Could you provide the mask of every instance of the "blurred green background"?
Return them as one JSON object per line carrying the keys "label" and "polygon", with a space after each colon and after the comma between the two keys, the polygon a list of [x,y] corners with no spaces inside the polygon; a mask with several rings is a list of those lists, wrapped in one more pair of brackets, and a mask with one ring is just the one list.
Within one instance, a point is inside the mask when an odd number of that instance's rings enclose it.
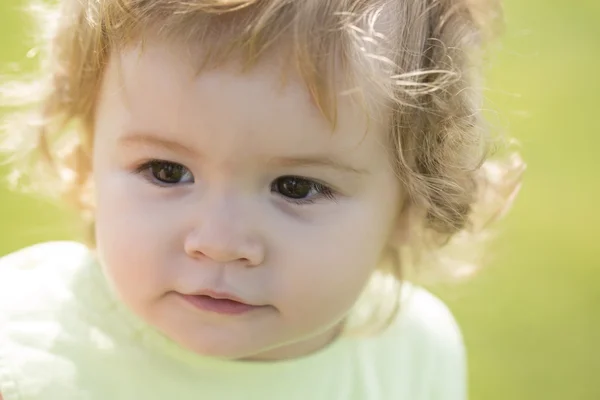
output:
{"label": "blurred green background", "polygon": [[[486,95],[492,123],[520,141],[523,155],[529,166],[522,192],[510,216],[501,225],[502,234],[491,250],[493,262],[474,278],[458,285],[433,288],[449,303],[462,327],[469,352],[471,398],[492,400],[509,399],[600,399],[600,251],[594,242],[600,235],[600,219],[597,202],[600,196],[600,4],[597,0],[511,1],[505,2],[506,31],[500,44],[492,54]],[[0,256],[28,244],[50,239],[72,238],[76,232],[66,212],[47,202],[10,192],[0,185]],[[1,0],[0,7],[0,70],[6,72],[12,69],[11,63],[24,62],[32,39],[27,35],[28,21],[19,11],[23,0]]]}

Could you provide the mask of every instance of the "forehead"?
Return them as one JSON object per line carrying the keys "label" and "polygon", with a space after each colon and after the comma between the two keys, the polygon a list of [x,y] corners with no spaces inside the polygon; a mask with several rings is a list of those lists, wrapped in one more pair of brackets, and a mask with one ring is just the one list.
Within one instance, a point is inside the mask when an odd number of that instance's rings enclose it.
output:
{"label": "forehead", "polygon": [[[368,153],[379,150],[383,141],[386,123],[383,118],[373,118],[373,114],[368,114],[356,94],[336,94],[336,123],[334,129],[314,103],[314,98],[304,81],[293,71],[288,70],[282,54],[273,54],[265,57],[250,70],[242,72],[235,60],[217,67],[198,72],[192,56],[183,48],[160,42],[147,42],[143,48],[132,47],[113,54],[105,77],[99,110],[101,119],[110,115],[121,120],[122,129],[110,129],[116,134],[127,131],[156,132],[182,138],[200,140],[203,133],[210,132],[211,142],[223,147],[234,142],[239,150],[245,149],[247,154],[252,149],[271,154],[290,152],[290,148],[308,152],[318,150],[338,153],[356,151],[360,147],[369,147]],[[344,78],[339,76],[335,87],[344,87]]]}

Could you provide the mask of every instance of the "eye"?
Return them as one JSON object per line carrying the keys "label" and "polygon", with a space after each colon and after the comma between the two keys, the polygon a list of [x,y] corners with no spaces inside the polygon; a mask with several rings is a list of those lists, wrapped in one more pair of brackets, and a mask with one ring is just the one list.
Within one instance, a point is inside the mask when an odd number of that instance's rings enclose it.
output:
{"label": "eye", "polygon": [[170,186],[182,183],[194,183],[194,177],[187,167],[177,163],[160,160],[153,160],[141,165],[137,170],[138,173],[145,175],[146,178],[152,182],[164,186]]}
{"label": "eye", "polygon": [[272,182],[271,189],[272,191],[279,194],[288,201],[301,204],[308,204],[313,203],[317,200],[324,198],[331,199],[335,199],[335,194],[332,189],[322,184],[309,179],[296,176],[283,176]]}

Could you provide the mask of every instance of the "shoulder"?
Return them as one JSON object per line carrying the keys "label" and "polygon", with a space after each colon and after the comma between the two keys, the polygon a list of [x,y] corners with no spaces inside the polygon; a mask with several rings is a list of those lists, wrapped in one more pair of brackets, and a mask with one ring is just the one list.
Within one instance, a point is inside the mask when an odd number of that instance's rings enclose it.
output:
{"label": "shoulder", "polygon": [[106,308],[89,308],[95,305],[93,291],[97,289],[92,278],[93,252],[82,244],[71,242],[48,242],[34,245],[10,254],[0,259],[0,389],[6,400],[16,399],[21,397],[34,398],[86,399],[78,379],[87,374],[94,373],[105,366],[95,359],[105,360],[104,356],[114,348],[111,337],[94,322],[101,319]]}
{"label": "shoulder", "polygon": [[382,398],[401,398],[439,400],[464,400],[467,395],[466,353],[460,328],[448,306],[439,298],[424,288],[408,283],[397,284],[396,280],[378,276],[360,304],[360,324],[371,315],[379,315],[374,319],[378,323],[393,310],[390,305],[396,303],[399,307],[394,319],[386,329],[364,336],[359,336],[355,344],[362,365],[368,365],[369,375],[376,376],[377,389],[386,395]]}
{"label": "shoulder", "polygon": [[431,399],[465,399],[467,395],[467,370],[466,351],[461,330],[453,314],[448,307],[442,300],[423,288],[406,284],[403,288],[401,304],[397,320],[391,330],[396,338],[403,338],[407,348],[411,349],[413,359],[418,361],[422,381],[430,383]]}
{"label": "shoulder", "polygon": [[85,245],[75,242],[48,242],[33,245],[17,251],[0,258],[0,311],[6,315],[9,311],[39,303],[55,298],[64,297],[65,287],[71,280],[82,263],[90,253]]}
{"label": "shoulder", "polygon": [[0,256],[0,274],[4,268],[29,269],[40,264],[56,262],[57,261],[65,261],[70,258],[84,255],[88,251],[86,246],[78,242],[66,241],[54,241],[35,244],[24,248],[4,256]]}
{"label": "shoulder", "polygon": [[[31,277],[37,274],[51,274],[55,276],[72,271],[86,257],[90,254],[88,248],[84,245],[80,243],[67,241],[56,241],[36,244],[0,257],[0,286],[11,285],[10,281],[15,279]],[[1,284],[3,281],[5,285]]]}
{"label": "shoulder", "polygon": [[399,314],[396,323],[396,329],[405,334],[413,336],[425,344],[441,353],[440,356],[458,355],[464,351],[462,332],[453,314],[449,308],[440,298],[423,288],[409,284],[403,284],[402,289]]}
{"label": "shoulder", "polygon": [[72,373],[73,369],[69,363],[55,354],[55,344],[74,332],[79,326],[74,324],[72,319],[76,312],[76,308],[67,306],[72,305],[73,293],[70,286],[81,266],[90,253],[84,244],[64,241],[39,243],[6,255],[0,259],[0,390],[7,399],[19,398],[17,391],[20,384],[33,386],[32,378],[39,379],[38,371],[52,371],[52,376],[60,376]]}
{"label": "shoulder", "polygon": [[462,335],[457,321],[447,305],[439,298],[424,288],[408,282],[399,283],[389,276],[376,275],[364,295],[360,300],[353,316],[351,327],[377,326],[394,312],[394,305],[398,306],[395,316],[389,327],[375,336],[383,345],[393,345],[407,343],[413,349],[420,349],[427,352],[435,352],[450,355],[464,351]]}

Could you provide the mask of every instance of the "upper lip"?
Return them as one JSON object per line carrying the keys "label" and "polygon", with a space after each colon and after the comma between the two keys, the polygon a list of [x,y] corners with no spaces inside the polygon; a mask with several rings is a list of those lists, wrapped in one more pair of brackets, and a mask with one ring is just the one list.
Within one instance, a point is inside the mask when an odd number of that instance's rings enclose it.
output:
{"label": "upper lip", "polygon": [[196,296],[207,296],[215,299],[224,300],[229,300],[244,304],[251,305],[255,305],[248,302],[236,296],[226,292],[221,292],[210,290],[202,290],[189,295]]}

